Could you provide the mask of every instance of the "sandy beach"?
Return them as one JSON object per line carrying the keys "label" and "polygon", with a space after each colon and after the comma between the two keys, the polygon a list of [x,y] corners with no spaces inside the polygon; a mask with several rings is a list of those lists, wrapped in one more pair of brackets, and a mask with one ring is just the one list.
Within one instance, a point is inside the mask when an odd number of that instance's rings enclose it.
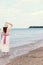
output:
{"label": "sandy beach", "polygon": [[30,53],[25,54],[21,56],[19,56],[11,60],[11,62],[6,65],[43,65],[43,47],[41,47],[37,49],[29,52]]}
{"label": "sandy beach", "polygon": [[11,48],[9,54],[9,56],[7,56],[3,57],[1,51],[0,54],[0,65],[36,65],[34,64],[39,65],[37,64],[42,65],[43,65],[43,41],[39,41],[41,42],[37,41],[39,42],[28,44],[22,46],[16,47]]}
{"label": "sandy beach", "polygon": [[33,42],[33,44],[21,46],[15,49],[18,49],[18,53],[16,53],[16,57],[13,57],[13,59],[11,59],[11,61],[5,65],[43,65],[43,41],[38,42],[40,41],[36,42],[35,45]]}

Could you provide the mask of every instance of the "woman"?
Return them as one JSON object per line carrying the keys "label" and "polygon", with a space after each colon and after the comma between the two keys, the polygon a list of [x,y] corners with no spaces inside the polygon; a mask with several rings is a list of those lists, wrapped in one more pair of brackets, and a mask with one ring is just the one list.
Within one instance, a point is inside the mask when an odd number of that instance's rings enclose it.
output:
{"label": "woman", "polygon": [[2,51],[4,55],[8,55],[8,53],[10,49],[9,42],[10,44],[9,39],[9,33],[13,25],[7,22],[4,24],[3,30],[2,28],[1,40],[1,53]]}

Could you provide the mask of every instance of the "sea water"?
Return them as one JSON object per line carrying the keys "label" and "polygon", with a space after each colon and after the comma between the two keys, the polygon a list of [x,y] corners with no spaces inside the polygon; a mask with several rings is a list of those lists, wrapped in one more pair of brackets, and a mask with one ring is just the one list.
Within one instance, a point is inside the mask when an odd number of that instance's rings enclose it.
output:
{"label": "sea water", "polygon": [[[0,64],[0,65],[4,65],[10,62],[10,59],[14,59],[13,58],[21,55],[26,54],[30,51],[31,51],[35,49],[43,46],[43,32],[43,28],[31,28],[29,29],[12,29],[10,32],[10,46],[12,50],[10,53],[10,54],[11,55],[6,58],[2,58],[4,57],[0,58]],[[1,40],[1,33],[0,35],[0,42]],[[0,53],[0,57],[2,56]],[[42,42],[40,42],[41,40]],[[24,45],[24,46],[23,47],[23,45]],[[20,46],[20,47],[19,48],[19,46]],[[12,48],[13,47],[15,48]],[[6,62],[5,63],[5,61],[6,61]]]}
{"label": "sea water", "polygon": [[15,47],[22,46],[22,45],[34,43],[34,44],[39,41],[42,41],[43,39],[43,28],[31,28],[27,29],[25,28],[18,28],[20,29],[15,28],[17,29],[12,29],[10,32],[10,45],[11,47]]}

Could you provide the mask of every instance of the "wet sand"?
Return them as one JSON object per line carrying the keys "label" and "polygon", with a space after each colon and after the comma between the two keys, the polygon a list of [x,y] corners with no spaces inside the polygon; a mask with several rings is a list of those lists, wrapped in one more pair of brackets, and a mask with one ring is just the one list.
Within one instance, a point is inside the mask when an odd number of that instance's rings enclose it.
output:
{"label": "wet sand", "polygon": [[5,65],[43,65],[43,47],[42,47],[40,48],[39,48],[28,53],[21,56],[19,56],[11,60],[11,62]]}

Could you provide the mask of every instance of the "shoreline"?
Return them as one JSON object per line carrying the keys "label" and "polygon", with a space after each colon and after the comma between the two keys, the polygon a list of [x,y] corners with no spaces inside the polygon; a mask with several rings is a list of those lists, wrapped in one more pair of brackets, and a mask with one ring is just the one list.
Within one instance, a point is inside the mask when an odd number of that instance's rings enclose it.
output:
{"label": "shoreline", "polygon": [[41,47],[39,48],[34,50],[29,52],[29,53],[19,56],[13,59],[7,64],[5,65],[43,65],[43,47]]}
{"label": "shoreline", "polygon": [[[30,51],[32,51],[38,48],[43,47],[43,41],[39,41],[41,42],[35,43],[27,44],[22,46],[16,47],[11,48],[10,52],[10,56],[2,58],[0,58],[0,65],[5,65],[11,62],[11,60],[15,58],[15,59],[18,58],[19,55],[19,57],[23,55],[26,56],[24,55],[30,53]],[[6,62],[5,63],[5,61],[6,61]]]}

